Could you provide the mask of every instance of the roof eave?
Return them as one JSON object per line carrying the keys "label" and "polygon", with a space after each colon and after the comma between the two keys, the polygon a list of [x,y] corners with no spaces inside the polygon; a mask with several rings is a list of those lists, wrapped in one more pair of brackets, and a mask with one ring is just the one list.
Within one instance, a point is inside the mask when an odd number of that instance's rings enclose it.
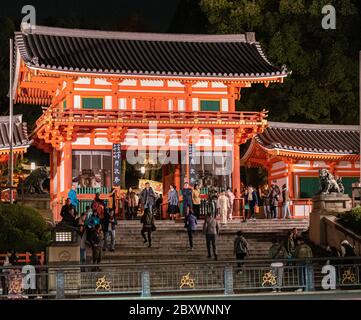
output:
{"label": "roof eave", "polygon": [[256,83],[271,82],[281,82],[287,77],[287,73],[281,73],[278,75],[260,75],[246,76],[220,75],[203,75],[188,73],[179,74],[158,72],[138,73],[130,72],[126,72],[118,71],[120,72],[101,71],[103,70],[91,71],[71,70],[63,68],[46,68],[38,66],[34,66],[27,62],[25,62],[26,66],[30,69],[35,70],[42,72],[49,72],[57,74],[65,74],[79,76],[87,76],[112,77],[116,76],[123,77],[135,77],[160,78],[187,79],[192,79],[215,80],[223,79],[229,81],[235,81]]}

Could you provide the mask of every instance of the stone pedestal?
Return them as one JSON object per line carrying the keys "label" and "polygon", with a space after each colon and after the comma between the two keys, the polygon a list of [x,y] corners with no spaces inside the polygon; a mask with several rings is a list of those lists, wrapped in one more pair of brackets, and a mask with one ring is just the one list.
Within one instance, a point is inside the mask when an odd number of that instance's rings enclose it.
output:
{"label": "stone pedestal", "polygon": [[344,194],[330,193],[332,194],[321,194],[313,197],[313,209],[309,216],[310,222],[310,230],[309,235],[311,241],[318,245],[325,245],[325,232],[324,217],[329,216],[336,216],[351,210],[352,206],[352,200],[348,195]]}
{"label": "stone pedestal", "polygon": [[56,292],[57,282],[57,272],[63,271],[64,275],[64,281],[63,285],[65,294],[78,294],[81,287],[81,279],[80,268],[76,267],[69,267],[72,265],[80,265],[80,247],[78,243],[74,244],[68,244],[60,245],[58,244],[47,247],[47,256],[49,268],[48,271],[48,289],[50,293]]}

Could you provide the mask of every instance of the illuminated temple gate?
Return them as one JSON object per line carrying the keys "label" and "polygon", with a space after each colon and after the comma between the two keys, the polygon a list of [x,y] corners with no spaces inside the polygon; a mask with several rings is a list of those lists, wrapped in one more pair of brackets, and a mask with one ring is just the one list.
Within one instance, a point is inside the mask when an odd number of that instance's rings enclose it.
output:
{"label": "illuminated temple gate", "polygon": [[[18,103],[40,104],[46,106],[46,110],[36,123],[34,134],[34,145],[50,154],[51,180],[51,203],[54,210],[55,219],[59,219],[59,211],[73,182],[77,183],[81,199],[92,199],[95,187],[107,196],[111,187],[119,186],[119,173],[114,174],[113,150],[120,147],[120,160],[124,160],[129,149],[145,150],[149,153],[163,151],[169,156],[172,151],[176,151],[178,160],[185,159],[184,163],[163,165],[163,187],[166,191],[170,183],[175,183],[179,188],[185,179],[197,182],[210,172],[209,179],[225,187],[231,185],[237,194],[240,190],[240,171],[239,146],[267,127],[267,112],[236,112],[235,102],[240,99],[240,89],[250,87],[254,83],[263,83],[267,86],[274,82],[282,83],[286,73],[270,65],[253,33],[242,35],[177,35],[94,31],[40,27],[34,30],[24,29],[16,34],[15,98]],[[222,174],[223,167],[216,164],[222,161],[208,162],[210,151],[217,157],[230,159],[234,170],[229,174]],[[189,157],[195,153],[201,154],[199,164],[189,164]],[[186,130],[200,132],[199,137],[187,139]],[[93,180],[92,188],[79,188]],[[145,162],[150,160],[148,155]]]}

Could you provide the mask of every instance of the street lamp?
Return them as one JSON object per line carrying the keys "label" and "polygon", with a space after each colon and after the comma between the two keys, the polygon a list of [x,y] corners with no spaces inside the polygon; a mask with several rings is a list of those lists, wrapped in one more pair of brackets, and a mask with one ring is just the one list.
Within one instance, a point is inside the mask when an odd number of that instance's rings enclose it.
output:
{"label": "street lamp", "polygon": [[31,162],[30,165],[30,170],[32,171],[36,169],[36,167],[35,162]]}

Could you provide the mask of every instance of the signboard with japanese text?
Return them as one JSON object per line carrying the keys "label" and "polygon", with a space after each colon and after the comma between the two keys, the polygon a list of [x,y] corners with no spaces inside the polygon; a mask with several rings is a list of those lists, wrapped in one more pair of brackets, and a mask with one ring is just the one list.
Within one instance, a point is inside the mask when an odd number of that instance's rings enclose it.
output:
{"label": "signboard with japanese text", "polygon": [[188,151],[189,159],[189,181],[192,186],[197,183],[196,164],[196,159],[195,148],[193,144],[189,144],[189,153]]}
{"label": "signboard with japanese text", "polygon": [[112,181],[113,187],[119,187],[121,184],[121,145],[119,144],[113,144],[112,152],[113,164],[113,183]]}

